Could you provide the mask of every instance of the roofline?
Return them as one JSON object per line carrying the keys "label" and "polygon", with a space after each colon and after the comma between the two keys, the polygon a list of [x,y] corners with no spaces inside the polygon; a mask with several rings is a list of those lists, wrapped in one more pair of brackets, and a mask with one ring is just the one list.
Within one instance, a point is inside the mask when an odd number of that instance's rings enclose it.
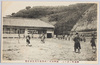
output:
{"label": "roofline", "polygon": [[[46,28],[55,28],[55,26],[44,21],[41,20],[36,18],[29,18],[17,17],[4,17],[2,18],[7,18],[11,19],[9,18],[14,19],[26,19],[35,20],[39,20],[50,25],[52,25],[51,27],[43,27]],[[38,27],[36,26],[19,26],[22,27]],[[9,25],[3,24],[4,27],[4,25],[7,26],[17,26],[15,25]]]}
{"label": "roofline", "polygon": [[31,27],[36,28],[56,28],[54,27],[42,27],[30,26],[19,26],[7,25],[3,25],[4,28],[4,26],[7,27],[5,26],[10,27],[28,27],[33,28]]}

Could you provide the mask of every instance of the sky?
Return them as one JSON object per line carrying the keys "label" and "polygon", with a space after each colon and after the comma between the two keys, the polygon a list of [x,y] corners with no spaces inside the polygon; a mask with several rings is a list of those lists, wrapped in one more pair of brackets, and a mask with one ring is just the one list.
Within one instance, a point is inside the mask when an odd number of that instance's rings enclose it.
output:
{"label": "sky", "polygon": [[76,4],[76,2],[42,2],[44,1],[40,2],[38,2],[34,1],[36,2],[32,1],[25,1],[27,2],[23,1],[3,1],[2,4],[2,16],[11,15],[13,13],[15,13],[22,9],[25,9],[26,6],[32,6],[30,7],[37,6],[67,6],[71,4]]}

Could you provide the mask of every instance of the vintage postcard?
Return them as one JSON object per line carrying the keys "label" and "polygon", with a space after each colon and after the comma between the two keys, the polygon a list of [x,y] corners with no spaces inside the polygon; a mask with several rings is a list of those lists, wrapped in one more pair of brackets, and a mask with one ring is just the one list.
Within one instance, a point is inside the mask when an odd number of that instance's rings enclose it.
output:
{"label": "vintage postcard", "polygon": [[98,21],[99,23],[98,16],[99,12],[98,8],[99,8],[98,4],[100,3],[96,2],[45,2],[25,1],[2,1],[2,33],[1,56],[1,62],[4,63],[66,63],[71,64],[75,63],[82,64],[97,64],[98,62]]}

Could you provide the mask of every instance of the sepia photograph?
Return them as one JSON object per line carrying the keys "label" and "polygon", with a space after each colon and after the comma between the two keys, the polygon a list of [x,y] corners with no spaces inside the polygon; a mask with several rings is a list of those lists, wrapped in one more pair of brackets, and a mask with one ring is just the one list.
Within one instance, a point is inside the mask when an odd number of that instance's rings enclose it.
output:
{"label": "sepia photograph", "polygon": [[1,63],[45,63],[70,63],[68,64],[74,63],[93,64],[97,64],[98,62],[98,18],[98,12],[99,14],[98,7],[98,2],[45,2],[25,1],[2,1],[2,34],[1,41],[2,39],[1,48]]}

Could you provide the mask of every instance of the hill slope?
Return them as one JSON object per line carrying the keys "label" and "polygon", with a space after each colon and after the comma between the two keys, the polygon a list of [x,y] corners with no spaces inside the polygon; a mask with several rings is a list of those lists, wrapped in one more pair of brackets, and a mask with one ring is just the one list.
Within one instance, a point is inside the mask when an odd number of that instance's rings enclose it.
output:
{"label": "hill slope", "polygon": [[77,3],[79,4],[75,4],[67,6],[59,6],[53,7],[45,6],[45,7],[43,6],[39,7],[39,6],[27,9],[25,9],[21,10],[16,13],[12,15],[12,17],[16,17],[31,18],[37,18],[49,23],[55,26],[55,34],[67,34],[69,30],[70,31],[77,31],[88,30],[92,29],[91,30],[97,29],[96,24],[97,18],[96,20],[97,16],[96,18],[97,14],[97,5],[93,3]]}
{"label": "hill slope", "polygon": [[80,18],[76,24],[74,26],[72,30],[73,31],[85,31],[92,30],[90,31],[98,29],[97,28],[97,5],[94,5],[90,7],[90,8],[86,10],[82,16],[82,18]]}

